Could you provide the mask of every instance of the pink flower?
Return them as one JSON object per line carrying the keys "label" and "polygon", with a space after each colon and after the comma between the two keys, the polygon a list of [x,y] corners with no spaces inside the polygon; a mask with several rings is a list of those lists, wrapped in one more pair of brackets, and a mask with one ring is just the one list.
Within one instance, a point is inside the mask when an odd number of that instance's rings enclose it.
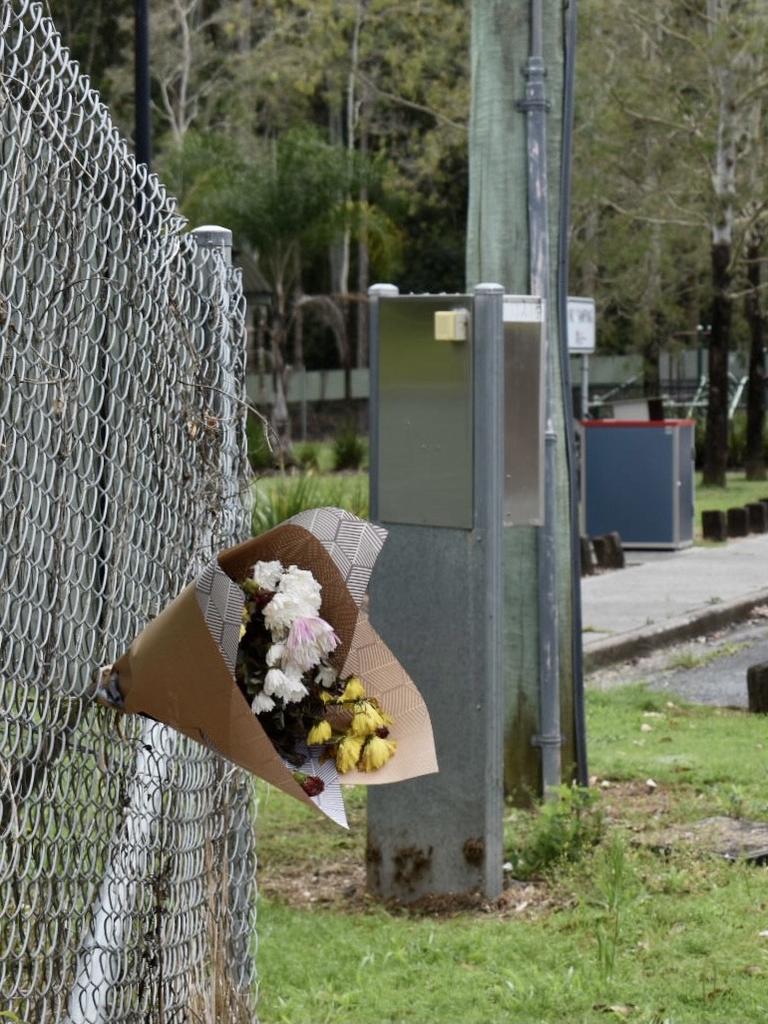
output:
{"label": "pink flower", "polygon": [[339,643],[339,639],[331,626],[324,620],[318,617],[299,617],[294,620],[285,643],[285,659],[305,671],[319,664],[321,660],[333,651]]}

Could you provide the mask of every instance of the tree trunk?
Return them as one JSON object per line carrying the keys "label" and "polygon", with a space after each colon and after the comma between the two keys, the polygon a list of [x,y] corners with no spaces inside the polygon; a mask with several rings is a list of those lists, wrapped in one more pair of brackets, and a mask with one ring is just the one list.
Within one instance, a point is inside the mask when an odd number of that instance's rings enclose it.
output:
{"label": "tree trunk", "polygon": [[656,338],[647,343],[643,349],[643,368],[644,372],[643,385],[643,393],[648,402],[649,418],[654,421],[663,420],[665,415],[664,404],[661,394],[660,347]]}
{"label": "tree trunk", "polygon": [[300,308],[295,310],[293,318],[293,364],[298,369],[303,369],[304,365],[304,346],[303,342],[304,334],[304,325],[303,312]]}
{"label": "tree trunk", "polygon": [[276,457],[281,467],[284,467],[286,458],[290,454],[291,444],[291,427],[287,399],[288,380],[290,372],[284,357],[287,343],[287,332],[286,317],[279,293],[276,297],[278,302],[271,319],[270,331],[273,377],[274,399],[272,410],[271,423],[277,443]]}
{"label": "tree trunk", "polygon": [[728,359],[731,332],[732,304],[730,295],[731,275],[730,267],[731,247],[727,242],[713,243],[711,255],[713,301],[712,308],[712,320],[708,360],[708,374],[709,378],[703,473],[703,484],[711,486],[726,486],[726,473],[728,454]]}
{"label": "tree trunk", "polygon": [[[712,275],[712,318],[708,364],[709,382],[703,472],[703,484],[725,487],[728,452],[728,360],[731,337],[732,303],[730,295],[734,216],[734,199],[736,194],[737,132],[737,105],[735,101],[734,69],[731,62],[715,49],[714,81],[719,95],[716,145],[712,170],[713,191],[716,204],[716,214],[712,227],[711,269]],[[730,0],[707,0],[708,31],[713,40],[732,11]]]}
{"label": "tree trunk", "polygon": [[748,246],[747,257],[747,275],[749,288],[745,301],[745,313],[750,335],[749,376],[747,390],[747,419],[745,468],[747,480],[766,480],[766,470],[763,439],[765,414],[765,318],[762,312],[760,299],[761,269],[760,257],[761,249],[760,239],[753,239]]}
{"label": "tree trunk", "polygon": [[[356,367],[363,368],[368,366],[368,317],[367,292],[369,284],[369,259],[368,238],[365,220],[362,221],[357,248],[357,288],[358,296],[356,306]],[[361,117],[360,146],[360,153],[363,160],[367,159],[368,141],[367,122]],[[359,199],[364,212],[368,202],[368,189],[365,179],[361,185]]]}

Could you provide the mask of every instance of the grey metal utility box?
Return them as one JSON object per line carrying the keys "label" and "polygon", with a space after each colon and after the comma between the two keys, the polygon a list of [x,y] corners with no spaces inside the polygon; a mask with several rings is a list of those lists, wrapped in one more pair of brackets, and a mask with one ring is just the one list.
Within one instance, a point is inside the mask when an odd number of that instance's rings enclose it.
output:
{"label": "grey metal utility box", "polygon": [[370,785],[368,801],[368,884],[379,895],[410,901],[430,893],[483,891],[490,899],[500,895],[502,883],[505,526],[541,522],[542,506],[544,312],[541,299],[505,296],[499,285],[479,285],[471,295],[400,296],[392,285],[371,288],[371,517],[389,529],[389,539],[376,566],[369,590],[372,621],[420,687],[432,717],[440,773],[391,786]]}
{"label": "grey metal utility box", "polygon": [[[476,338],[474,295],[386,295],[377,300],[375,345],[376,365],[372,369],[372,441],[371,494],[372,513],[380,522],[468,529],[473,528],[474,460],[490,456],[474,439],[476,344],[491,345],[489,338]],[[504,463],[504,525],[541,525],[543,502],[543,308],[541,300],[527,296],[504,296],[502,311],[502,415],[495,443],[502,446]],[[435,338],[436,315],[455,314],[465,326],[465,338],[453,341]]]}
{"label": "grey metal utility box", "polygon": [[596,420],[584,422],[584,462],[586,501],[586,524],[589,537],[617,531],[624,546],[630,548],[682,548],[693,544],[694,514],[694,468],[695,424],[692,420],[637,421],[627,420]]}

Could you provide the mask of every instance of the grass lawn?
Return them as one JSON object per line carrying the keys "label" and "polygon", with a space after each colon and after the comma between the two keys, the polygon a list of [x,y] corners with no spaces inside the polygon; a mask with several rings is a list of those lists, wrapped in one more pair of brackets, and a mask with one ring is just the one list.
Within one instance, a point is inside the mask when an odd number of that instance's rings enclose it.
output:
{"label": "grass lawn", "polygon": [[768,1020],[768,868],[731,862],[710,848],[707,829],[697,841],[684,831],[714,815],[768,822],[768,721],[742,712],[683,705],[637,685],[588,695],[591,769],[598,778],[593,805],[575,813],[603,831],[595,845],[595,830],[573,831],[575,809],[566,798],[561,816],[508,810],[506,855],[517,864],[544,841],[570,857],[510,883],[501,902],[456,912],[413,912],[373,904],[364,894],[365,793],[359,789],[350,793],[352,832],[344,834],[274,791],[262,787],[259,813],[261,894],[259,920],[260,1021],[264,1024],[589,1024],[617,1020],[648,1024],[746,1024]]}

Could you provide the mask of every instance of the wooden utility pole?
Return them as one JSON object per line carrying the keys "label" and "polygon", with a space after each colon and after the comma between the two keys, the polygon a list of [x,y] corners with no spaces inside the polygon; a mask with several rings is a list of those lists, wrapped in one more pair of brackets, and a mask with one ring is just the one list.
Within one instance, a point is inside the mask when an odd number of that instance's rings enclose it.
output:
{"label": "wooden utility pole", "polygon": [[554,255],[562,252],[561,210],[564,110],[566,76],[564,46],[567,0],[543,4],[541,0],[474,0],[472,28],[472,105],[470,125],[470,187],[467,250],[467,288],[483,281],[499,281],[509,293],[540,295],[547,303],[547,394],[545,424],[548,450],[544,524],[540,527],[518,526],[505,528],[505,674],[506,680],[505,783],[508,793],[520,802],[566,778],[586,774],[581,709],[580,628],[578,598],[573,572],[572,507],[566,443],[571,407],[563,382],[560,345],[566,343],[561,300],[568,282]]}

